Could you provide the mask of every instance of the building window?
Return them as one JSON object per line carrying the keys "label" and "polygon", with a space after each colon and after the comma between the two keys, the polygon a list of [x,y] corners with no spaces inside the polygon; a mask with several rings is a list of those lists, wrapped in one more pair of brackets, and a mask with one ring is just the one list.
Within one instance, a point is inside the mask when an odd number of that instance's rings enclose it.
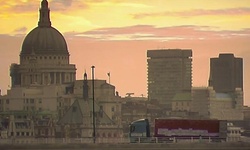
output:
{"label": "building window", "polygon": [[34,103],[34,99],[30,99],[30,103]]}
{"label": "building window", "polygon": [[43,134],[44,136],[45,132],[42,128],[41,133],[42,136]]}
{"label": "building window", "polygon": [[115,107],[113,106],[111,109],[112,113],[113,112],[115,111]]}
{"label": "building window", "polygon": [[7,99],[6,102],[6,104],[9,104],[9,99]]}

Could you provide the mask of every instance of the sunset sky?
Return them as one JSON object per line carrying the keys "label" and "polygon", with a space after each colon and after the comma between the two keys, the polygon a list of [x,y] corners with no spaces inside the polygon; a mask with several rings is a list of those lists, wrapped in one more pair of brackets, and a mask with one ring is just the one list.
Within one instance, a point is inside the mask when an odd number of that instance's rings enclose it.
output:
{"label": "sunset sky", "polygon": [[[207,86],[209,75],[209,59],[213,57],[218,57],[219,53],[232,53],[237,57],[243,58],[244,64],[244,91],[245,105],[250,105],[250,68],[250,0],[140,0],[48,0],[50,9],[52,26],[59,30],[64,36],[67,42],[70,55],[70,62],[77,65],[77,79],[81,79],[85,69],[90,76],[91,66],[95,65],[96,78],[108,80],[107,72],[111,73],[111,82],[122,97],[127,93],[135,93],[135,96],[147,95],[147,62],[146,51],[150,49],[168,49],[172,48],[189,49],[193,49],[193,86]],[[6,94],[7,89],[10,84],[9,67],[12,63],[19,63],[19,55],[24,37],[34,28],[37,27],[39,10],[41,0],[0,0],[0,58],[1,62],[0,69],[1,74],[0,83],[2,94]]]}

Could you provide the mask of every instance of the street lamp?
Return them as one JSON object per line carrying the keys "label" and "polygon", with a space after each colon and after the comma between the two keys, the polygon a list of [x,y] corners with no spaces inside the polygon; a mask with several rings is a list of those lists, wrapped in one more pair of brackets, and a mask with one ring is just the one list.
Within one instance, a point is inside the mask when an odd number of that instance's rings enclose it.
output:
{"label": "street lamp", "polygon": [[92,116],[93,122],[93,143],[95,143],[95,112],[94,97],[94,72],[95,66],[90,67],[92,68],[92,88],[93,100],[92,107],[93,115],[92,113],[93,118]]}

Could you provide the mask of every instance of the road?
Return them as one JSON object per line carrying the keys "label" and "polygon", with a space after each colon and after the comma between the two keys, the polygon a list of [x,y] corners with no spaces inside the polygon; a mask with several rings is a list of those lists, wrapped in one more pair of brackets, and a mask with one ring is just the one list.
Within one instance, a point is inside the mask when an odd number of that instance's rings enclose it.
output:
{"label": "road", "polygon": [[54,145],[50,144],[38,145],[31,145],[33,144],[27,145],[22,144],[16,145],[0,145],[0,149],[3,150],[16,150],[20,149],[35,150],[83,150],[250,150],[250,143],[212,143],[214,144],[208,143],[196,143],[189,144],[191,143],[175,144],[177,143],[173,144],[66,144],[60,144]]}

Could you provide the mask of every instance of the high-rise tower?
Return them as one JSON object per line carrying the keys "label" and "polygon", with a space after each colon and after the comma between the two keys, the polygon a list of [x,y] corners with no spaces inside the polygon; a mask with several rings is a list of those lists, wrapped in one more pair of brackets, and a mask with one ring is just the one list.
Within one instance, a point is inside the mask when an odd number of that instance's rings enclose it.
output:
{"label": "high-rise tower", "polygon": [[211,58],[210,61],[210,71],[209,86],[213,87],[214,90],[218,93],[222,92],[226,93],[230,92],[234,92],[236,88],[241,88],[243,92],[243,59],[241,58],[237,58],[232,54],[219,54],[219,58]]}
{"label": "high-rise tower", "polygon": [[219,54],[219,58],[210,58],[210,69],[209,86],[211,87],[209,99],[209,114],[210,118],[213,118],[223,120],[243,120],[243,106],[244,102],[243,87],[243,59],[234,57],[234,55],[229,53]]}
{"label": "high-rise tower", "polygon": [[192,50],[170,49],[164,50],[147,50],[148,74],[148,92],[149,100],[153,100],[155,99],[159,101],[159,103],[165,105],[165,108],[171,109],[171,102],[176,94],[184,93],[188,92],[191,93],[192,81]]}

